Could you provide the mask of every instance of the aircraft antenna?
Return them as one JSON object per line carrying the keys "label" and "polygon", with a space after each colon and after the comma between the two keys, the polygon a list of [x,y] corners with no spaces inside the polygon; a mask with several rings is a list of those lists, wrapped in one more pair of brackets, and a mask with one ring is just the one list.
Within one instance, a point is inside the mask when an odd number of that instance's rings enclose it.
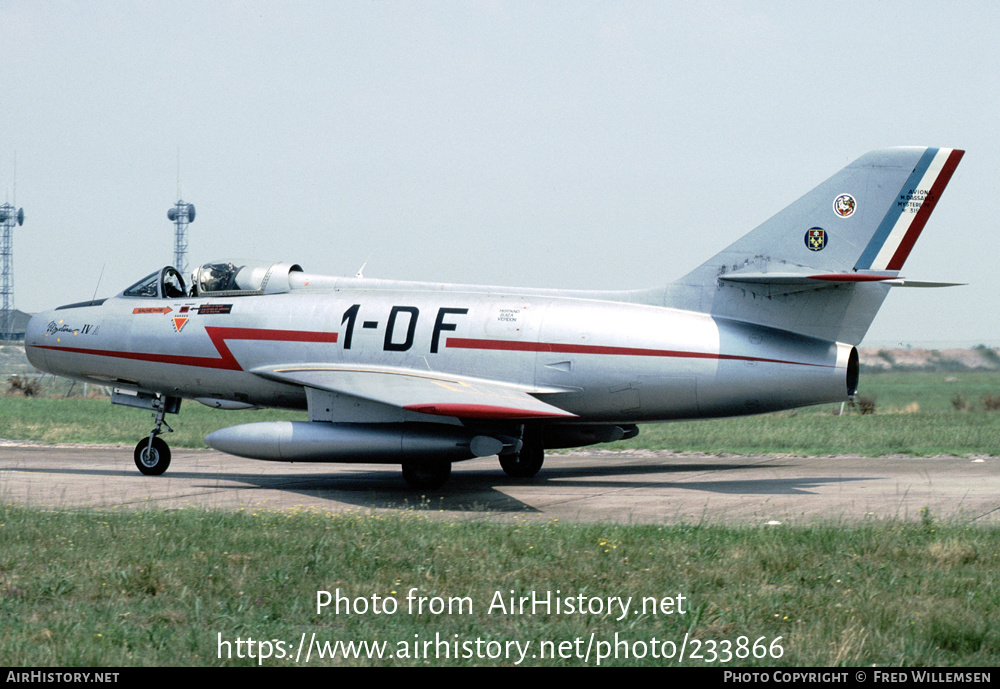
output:
{"label": "aircraft antenna", "polygon": [[358,278],[364,278],[363,272],[372,255],[371,251],[363,264],[354,277]]}
{"label": "aircraft antenna", "polygon": [[92,300],[96,300],[96,295],[99,288],[100,283],[103,277],[103,273],[106,267],[106,263],[102,265],[102,269],[97,282]]}

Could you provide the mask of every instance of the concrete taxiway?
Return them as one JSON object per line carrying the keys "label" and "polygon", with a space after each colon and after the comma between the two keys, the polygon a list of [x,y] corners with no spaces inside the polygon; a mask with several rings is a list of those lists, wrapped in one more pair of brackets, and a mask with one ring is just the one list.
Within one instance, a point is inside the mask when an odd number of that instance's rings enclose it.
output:
{"label": "concrete taxiway", "polygon": [[247,460],[208,450],[174,449],[171,468],[161,477],[143,477],[134,466],[131,448],[100,446],[54,446],[0,442],[0,498],[4,503],[50,508],[134,509],[138,508],[295,509],[338,511],[421,509],[462,518],[489,519],[530,518],[588,522],[757,524],[778,523],[854,523],[868,519],[918,519],[925,507],[935,519],[1000,524],[1000,458],[725,456],[644,451],[628,452],[584,451],[549,455],[539,476],[525,481],[505,476],[494,457],[457,463],[445,488],[422,493],[407,488],[396,465],[292,464]]}

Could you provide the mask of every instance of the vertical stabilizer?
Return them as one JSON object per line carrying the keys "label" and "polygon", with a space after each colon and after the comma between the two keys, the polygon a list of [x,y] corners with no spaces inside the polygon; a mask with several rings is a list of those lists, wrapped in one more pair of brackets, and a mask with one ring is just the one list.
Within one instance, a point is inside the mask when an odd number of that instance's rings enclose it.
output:
{"label": "vertical stabilizer", "polygon": [[749,321],[826,339],[856,344],[862,339],[887,293],[892,279],[896,278],[965,151],[945,148],[906,147],[869,152],[666,289],[662,296],[664,305],[707,312],[715,316]]}

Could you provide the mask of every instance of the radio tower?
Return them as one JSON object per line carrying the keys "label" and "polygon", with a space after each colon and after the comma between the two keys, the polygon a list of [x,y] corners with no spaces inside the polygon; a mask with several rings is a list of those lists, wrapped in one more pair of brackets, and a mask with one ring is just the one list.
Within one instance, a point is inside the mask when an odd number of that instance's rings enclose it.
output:
{"label": "radio tower", "polygon": [[17,209],[11,203],[4,203],[0,208],[0,227],[2,227],[2,238],[0,238],[0,263],[2,263],[2,272],[0,272],[0,300],[2,304],[0,311],[0,340],[13,340],[15,323],[13,262],[12,243],[12,231],[15,225],[22,226],[24,219],[24,213],[23,208]]}
{"label": "radio tower", "polygon": [[180,150],[178,146],[177,157],[177,192],[178,200],[174,206],[167,211],[167,218],[175,224],[174,259],[173,265],[182,276],[187,276],[188,271],[187,260],[187,231],[188,225],[195,220],[195,206],[181,200]]}
{"label": "radio tower", "polygon": [[193,204],[186,203],[182,200],[178,200],[176,204],[167,211],[167,217],[175,224],[174,261],[173,265],[182,275],[186,276],[188,271],[187,260],[187,231],[188,225],[195,220],[195,208]]}

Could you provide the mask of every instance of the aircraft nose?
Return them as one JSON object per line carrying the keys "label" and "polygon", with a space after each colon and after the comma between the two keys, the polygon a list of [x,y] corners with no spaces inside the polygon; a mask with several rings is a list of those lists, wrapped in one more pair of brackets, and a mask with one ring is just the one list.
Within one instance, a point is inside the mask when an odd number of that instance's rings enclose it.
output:
{"label": "aircraft nose", "polygon": [[41,348],[47,329],[47,325],[52,319],[52,311],[35,314],[29,321],[25,334],[25,353],[30,363],[36,368],[43,371],[48,371],[45,359],[45,350]]}

